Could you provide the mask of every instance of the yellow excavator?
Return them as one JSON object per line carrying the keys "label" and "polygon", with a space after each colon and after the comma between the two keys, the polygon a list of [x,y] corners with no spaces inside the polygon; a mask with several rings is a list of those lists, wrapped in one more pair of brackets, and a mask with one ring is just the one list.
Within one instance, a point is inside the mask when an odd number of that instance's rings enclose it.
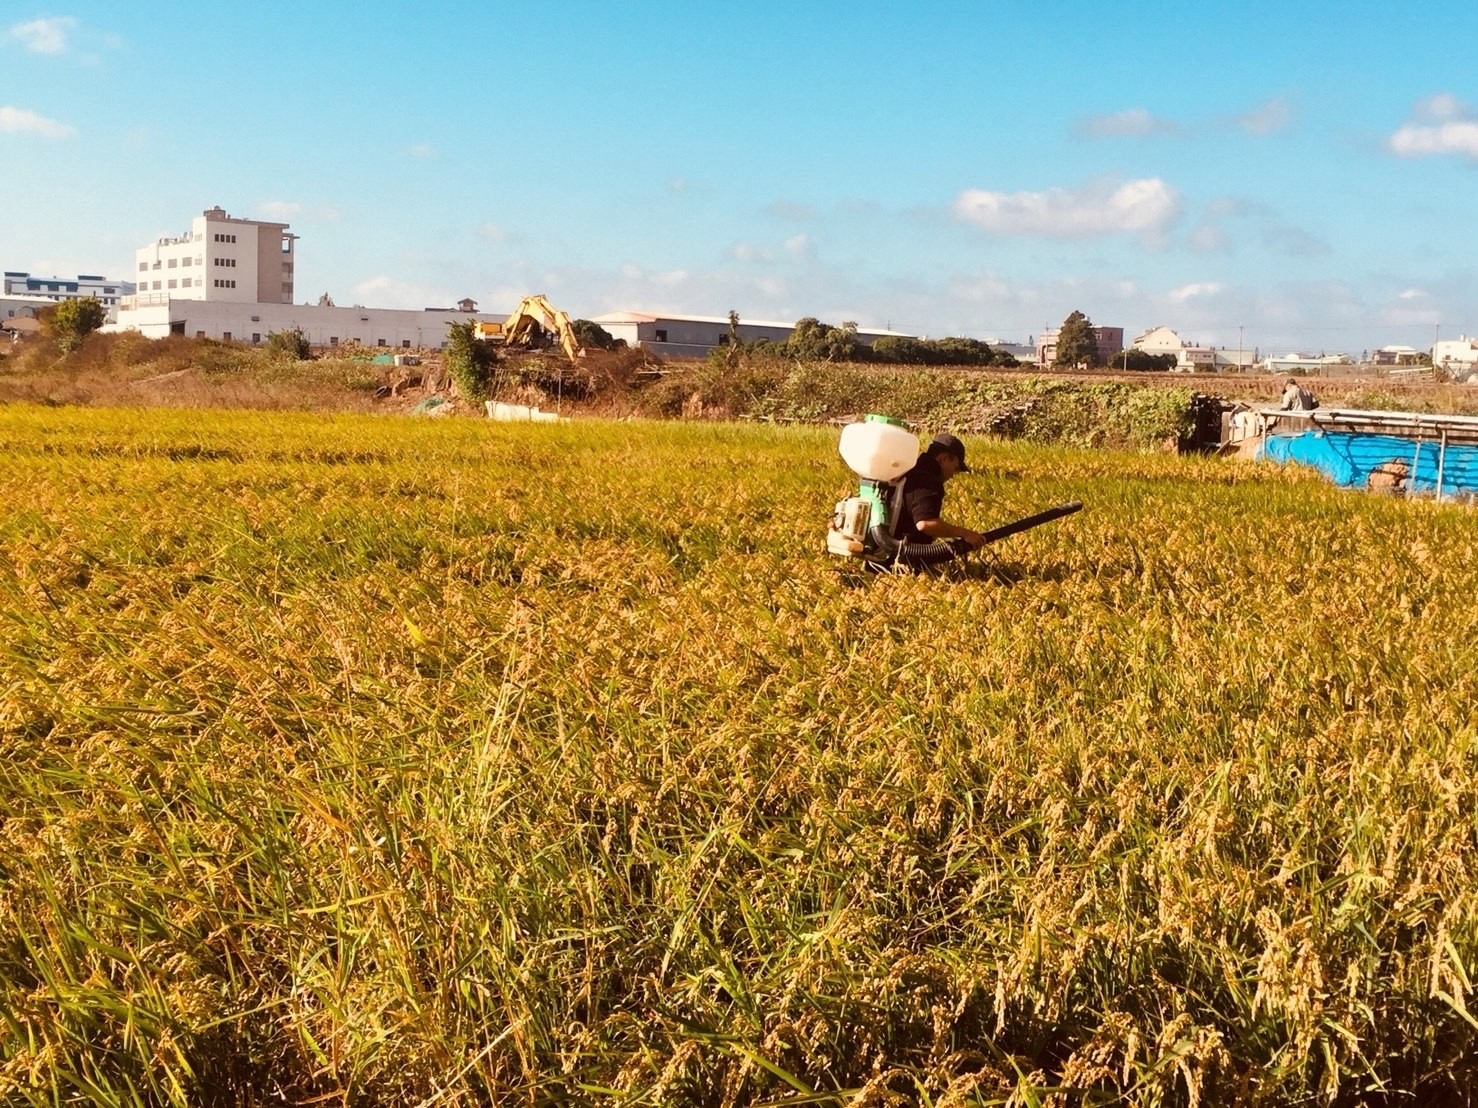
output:
{"label": "yellow excavator", "polygon": [[474,325],[474,335],[485,341],[505,346],[530,345],[539,341],[543,331],[557,338],[567,357],[576,365],[584,353],[577,340],[568,313],[554,307],[542,293],[525,297],[504,323],[478,321]]}

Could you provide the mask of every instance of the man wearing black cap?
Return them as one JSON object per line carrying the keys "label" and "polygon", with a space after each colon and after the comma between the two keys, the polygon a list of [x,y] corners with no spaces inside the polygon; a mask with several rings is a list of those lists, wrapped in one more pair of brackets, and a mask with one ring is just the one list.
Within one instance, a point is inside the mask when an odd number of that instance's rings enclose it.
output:
{"label": "man wearing black cap", "polygon": [[985,539],[979,532],[944,521],[941,517],[946,482],[957,473],[971,472],[965,460],[965,447],[957,437],[948,433],[937,435],[903,478],[903,493],[891,534],[900,544],[892,563],[910,570],[942,565],[984,545]]}

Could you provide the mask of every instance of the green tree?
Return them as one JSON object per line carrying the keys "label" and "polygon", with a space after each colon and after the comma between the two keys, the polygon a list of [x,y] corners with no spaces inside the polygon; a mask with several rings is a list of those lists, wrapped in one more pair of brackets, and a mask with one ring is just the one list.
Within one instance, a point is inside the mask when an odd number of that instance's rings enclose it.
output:
{"label": "green tree", "polygon": [[1065,320],[1058,335],[1054,365],[1064,367],[1095,366],[1099,364],[1097,344],[1091,320],[1080,311],[1075,310]]}
{"label": "green tree", "polygon": [[301,328],[295,327],[281,331],[269,332],[266,346],[270,356],[293,360],[307,360],[311,353],[309,342]]}
{"label": "green tree", "polygon": [[461,396],[471,402],[487,399],[497,358],[491,346],[476,335],[473,320],[449,324],[445,358],[445,365]]}
{"label": "green tree", "polygon": [[1155,354],[1131,347],[1113,356],[1109,367],[1134,372],[1167,372],[1173,369],[1177,363],[1176,355],[1167,353]]}
{"label": "green tree", "polygon": [[43,322],[49,332],[57,341],[63,354],[70,353],[80,345],[87,335],[98,329],[105,322],[106,310],[94,296],[63,301],[49,311]]}
{"label": "green tree", "polygon": [[572,321],[571,328],[580,347],[584,349],[616,350],[626,347],[625,340],[615,338],[601,326],[588,319],[577,319]]}

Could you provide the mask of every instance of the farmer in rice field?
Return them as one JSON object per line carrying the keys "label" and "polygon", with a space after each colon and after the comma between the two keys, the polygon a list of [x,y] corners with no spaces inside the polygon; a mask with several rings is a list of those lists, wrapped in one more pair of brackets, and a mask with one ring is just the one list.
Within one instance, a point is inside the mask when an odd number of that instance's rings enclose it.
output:
{"label": "farmer in rice field", "polygon": [[1310,391],[1302,386],[1296,378],[1290,377],[1287,382],[1280,406],[1280,410],[1294,411],[1313,411],[1318,407],[1318,403]]}
{"label": "farmer in rice field", "polygon": [[893,561],[894,566],[915,570],[942,565],[984,545],[985,539],[978,531],[947,522],[941,516],[946,482],[956,474],[971,472],[966,462],[964,444],[953,434],[939,434],[933,439],[912,468],[903,477],[903,495],[891,534],[900,544]]}

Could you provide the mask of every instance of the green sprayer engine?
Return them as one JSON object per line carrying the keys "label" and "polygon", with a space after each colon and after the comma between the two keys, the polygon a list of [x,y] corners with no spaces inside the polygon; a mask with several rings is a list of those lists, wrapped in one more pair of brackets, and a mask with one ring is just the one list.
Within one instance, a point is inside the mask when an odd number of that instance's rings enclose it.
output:
{"label": "green sprayer engine", "polygon": [[861,422],[850,424],[843,428],[838,450],[846,464],[861,478],[858,494],[837,502],[828,533],[827,547],[829,552],[845,557],[874,558],[890,553],[895,544],[891,534],[896,498],[902,493],[902,478],[915,464],[919,451],[919,439],[899,420],[879,414],[867,414]]}

